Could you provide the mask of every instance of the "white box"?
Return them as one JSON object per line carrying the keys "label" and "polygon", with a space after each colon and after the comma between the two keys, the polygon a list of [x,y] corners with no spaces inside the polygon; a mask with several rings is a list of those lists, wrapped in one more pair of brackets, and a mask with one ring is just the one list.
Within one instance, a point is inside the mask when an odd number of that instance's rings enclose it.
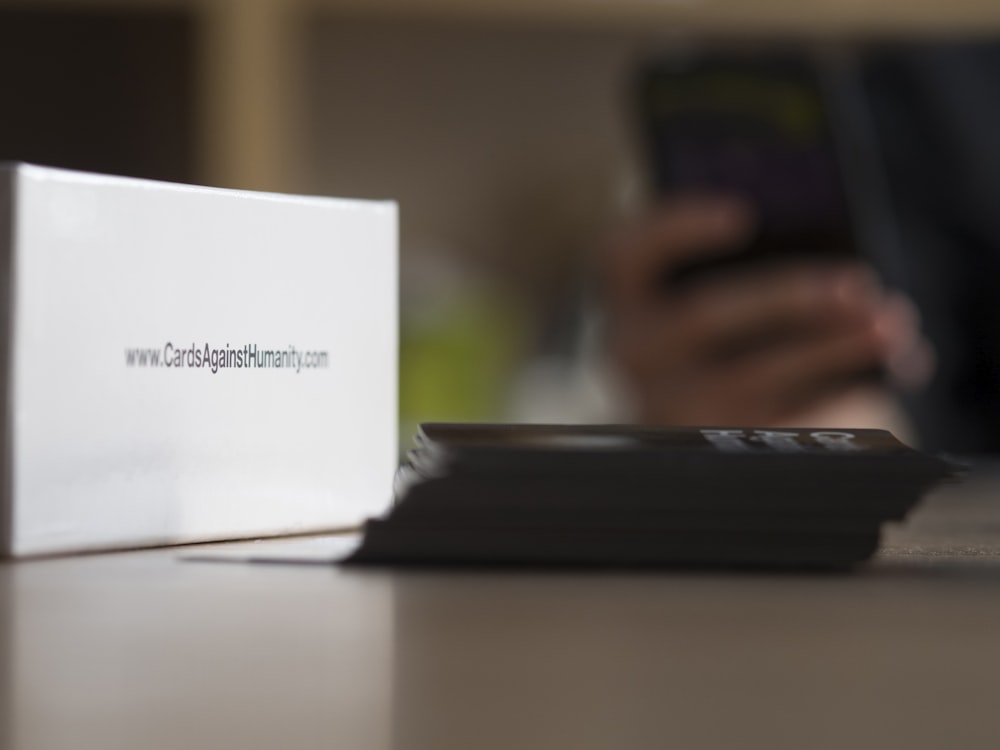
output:
{"label": "white box", "polygon": [[6,393],[1,550],[11,556],[249,537],[352,526],[386,508],[397,458],[397,212],[395,203],[298,197],[204,188],[19,165],[0,165],[0,249],[5,260],[0,280],[7,293],[0,326],[5,333],[0,362]]}

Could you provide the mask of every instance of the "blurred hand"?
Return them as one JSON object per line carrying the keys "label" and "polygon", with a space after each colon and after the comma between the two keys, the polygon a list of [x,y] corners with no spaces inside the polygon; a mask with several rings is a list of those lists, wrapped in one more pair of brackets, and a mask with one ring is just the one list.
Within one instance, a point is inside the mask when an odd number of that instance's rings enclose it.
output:
{"label": "blurred hand", "polygon": [[662,279],[674,268],[735,252],[753,231],[754,217],[748,207],[737,200],[718,197],[678,197],[659,206],[654,212],[622,233],[609,247],[605,258],[611,355],[631,386],[641,421],[658,424],[807,425],[833,426],[839,411],[860,406],[866,414],[847,417],[857,427],[881,420],[871,417],[877,401],[890,398],[888,388],[873,378],[859,379],[860,372],[882,370],[890,384],[908,389],[921,386],[931,374],[933,357],[930,346],[920,334],[917,312],[908,299],[881,289],[873,273],[859,262],[803,259],[716,276],[671,289]]}

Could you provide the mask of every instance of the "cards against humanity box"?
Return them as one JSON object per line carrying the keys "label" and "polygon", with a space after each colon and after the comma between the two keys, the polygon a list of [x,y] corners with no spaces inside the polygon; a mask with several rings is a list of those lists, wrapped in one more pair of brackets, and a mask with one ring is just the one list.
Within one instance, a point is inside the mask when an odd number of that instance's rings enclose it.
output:
{"label": "cards against humanity box", "polygon": [[397,212],[395,204],[220,190],[19,165],[0,165],[0,239],[4,286],[2,368],[6,392],[2,550],[11,556],[300,532],[353,525],[388,505],[397,449]]}

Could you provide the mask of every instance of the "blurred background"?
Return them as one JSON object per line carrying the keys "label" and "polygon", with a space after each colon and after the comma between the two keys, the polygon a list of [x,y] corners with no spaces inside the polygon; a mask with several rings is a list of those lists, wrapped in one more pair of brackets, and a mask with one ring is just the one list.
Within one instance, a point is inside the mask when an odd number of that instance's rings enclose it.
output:
{"label": "blurred background", "polygon": [[983,0],[814,0],[808,3],[771,0],[319,0],[0,0],[0,159],[234,188],[397,200],[401,207],[401,406],[404,432],[422,419],[595,419],[611,413],[589,319],[593,253],[617,219],[641,201],[641,178],[627,94],[637,63],[662,50],[709,42],[767,46],[777,40],[812,44],[982,38],[1000,29],[1000,3]]}

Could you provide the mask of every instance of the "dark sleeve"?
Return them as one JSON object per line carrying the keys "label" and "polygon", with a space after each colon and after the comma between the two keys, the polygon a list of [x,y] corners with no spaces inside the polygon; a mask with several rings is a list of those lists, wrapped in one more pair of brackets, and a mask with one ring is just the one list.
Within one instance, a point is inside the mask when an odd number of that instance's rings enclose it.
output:
{"label": "dark sleeve", "polygon": [[927,390],[908,403],[924,448],[968,453],[1000,451],[1000,171],[1000,42],[999,43],[947,44],[886,50],[869,58],[864,68],[864,88],[872,113],[906,272],[901,284],[922,310],[924,329],[936,347],[939,361],[936,375]]}

